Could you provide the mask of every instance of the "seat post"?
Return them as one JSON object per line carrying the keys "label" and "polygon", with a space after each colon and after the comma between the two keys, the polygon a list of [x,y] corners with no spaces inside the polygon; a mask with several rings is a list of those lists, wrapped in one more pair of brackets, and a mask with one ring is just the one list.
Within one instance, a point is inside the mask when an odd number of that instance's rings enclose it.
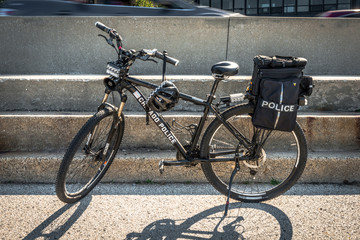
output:
{"label": "seat post", "polygon": [[222,75],[213,75],[215,79],[214,83],[213,84],[212,88],[208,97],[207,101],[208,105],[209,103],[210,105],[215,98],[215,95],[218,85],[220,82],[220,81],[224,80],[224,76]]}

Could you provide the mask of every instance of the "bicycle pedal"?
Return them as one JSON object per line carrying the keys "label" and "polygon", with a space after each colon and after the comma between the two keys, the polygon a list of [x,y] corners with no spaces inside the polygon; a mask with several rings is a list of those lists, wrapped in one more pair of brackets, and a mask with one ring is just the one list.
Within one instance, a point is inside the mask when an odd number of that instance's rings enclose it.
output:
{"label": "bicycle pedal", "polygon": [[159,163],[159,170],[160,174],[163,174],[164,170],[164,162],[162,159]]}
{"label": "bicycle pedal", "polygon": [[187,160],[179,160],[175,161],[162,161],[164,166],[192,166],[190,165],[195,164],[191,161]]}

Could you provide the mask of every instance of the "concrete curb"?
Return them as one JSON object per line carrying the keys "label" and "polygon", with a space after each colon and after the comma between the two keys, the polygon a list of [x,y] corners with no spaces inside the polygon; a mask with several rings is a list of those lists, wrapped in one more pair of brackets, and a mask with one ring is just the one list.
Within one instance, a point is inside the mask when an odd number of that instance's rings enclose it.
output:
{"label": "concrete curb", "polygon": [[[91,115],[75,114],[64,115],[59,113],[42,115],[43,114],[21,113],[17,113],[13,115],[8,112],[5,114],[0,114],[0,151],[25,151],[29,152],[36,151],[62,151],[66,149],[70,142],[82,126]],[[360,115],[353,113],[334,114],[299,114],[298,121],[303,128],[311,151],[360,151]],[[149,126],[146,125],[145,115],[126,114],[125,130],[122,148],[150,148],[173,149],[169,142],[151,121]],[[184,126],[199,122],[200,115],[187,112],[179,112],[175,115],[171,113],[164,115],[169,124],[174,119],[179,123]],[[243,116],[244,122],[239,123],[245,129],[252,127],[252,125],[249,117]],[[190,134],[185,131],[183,133],[174,133],[179,139],[190,140]],[[209,124],[213,117],[209,117],[207,124]]]}
{"label": "concrete curb", "polygon": [[[103,182],[125,182],[129,183],[142,182],[180,182],[184,183],[197,182],[207,182],[201,169],[200,165],[188,168],[182,167],[165,167],[165,172],[161,175],[158,169],[158,164],[160,160],[175,160],[175,151],[159,151],[144,149],[135,151],[127,150],[120,151],[103,180]],[[55,181],[57,172],[64,153],[39,153],[13,152],[0,154],[0,182],[52,183]],[[309,153],[307,165],[303,174],[299,181],[303,183],[336,183],[360,181],[359,170],[360,172],[360,155],[356,152],[328,152]],[[286,165],[285,154],[279,153],[275,162],[267,162],[267,167],[273,169],[272,176],[279,176],[284,169],[282,168]]]}

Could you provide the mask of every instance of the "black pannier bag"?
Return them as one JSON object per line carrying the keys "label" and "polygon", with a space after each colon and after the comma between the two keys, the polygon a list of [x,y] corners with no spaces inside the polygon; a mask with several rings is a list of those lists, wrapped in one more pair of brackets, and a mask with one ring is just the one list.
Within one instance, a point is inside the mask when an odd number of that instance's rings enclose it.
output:
{"label": "black pannier bag", "polygon": [[256,56],[254,59],[254,73],[248,91],[249,92],[256,97],[256,105],[252,120],[254,126],[261,128],[272,130],[289,131],[293,131],[295,127],[297,114],[299,93],[300,93],[300,87],[303,77],[303,70],[307,62],[307,60],[303,58],[285,57],[273,56],[275,57],[261,56]]}

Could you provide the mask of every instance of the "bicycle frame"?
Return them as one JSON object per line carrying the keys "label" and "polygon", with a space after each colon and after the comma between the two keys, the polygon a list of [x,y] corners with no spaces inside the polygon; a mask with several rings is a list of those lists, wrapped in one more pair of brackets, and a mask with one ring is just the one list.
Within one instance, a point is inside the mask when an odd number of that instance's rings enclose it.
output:
{"label": "bicycle frame", "polygon": [[[215,81],[207,100],[204,100],[184,93],[180,93],[179,98],[185,101],[190,102],[196,105],[200,105],[204,107],[203,114],[200,119],[197,127],[191,139],[189,152],[187,151],[177,138],[175,134],[171,131],[171,127],[161,114],[151,110],[148,112],[149,116],[174,147],[184,158],[186,162],[205,161],[219,162],[220,161],[234,161],[234,158],[205,159],[195,158],[192,155],[197,146],[207,118],[210,111],[214,113],[215,117],[221,121],[226,127],[239,141],[245,148],[250,149],[251,143],[247,138],[233,127],[230,123],[226,122],[219,111],[212,103],[215,98],[215,94],[218,84],[225,78],[215,77]],[[129,76],[125,76],[120,79],[116,89],[120,93],[121,103],[117,114],[120,116],[128,96],[122,94],[124,88],[128,90],[134,97],[144,110],[146,110],[146,99],[137,86],[144,87],[150,89],[156,89],[158,85],[143,81]],[[107,101],[110,90],[106,90],[103,103]],[[246,160],[245,158],[239,160]]]}

